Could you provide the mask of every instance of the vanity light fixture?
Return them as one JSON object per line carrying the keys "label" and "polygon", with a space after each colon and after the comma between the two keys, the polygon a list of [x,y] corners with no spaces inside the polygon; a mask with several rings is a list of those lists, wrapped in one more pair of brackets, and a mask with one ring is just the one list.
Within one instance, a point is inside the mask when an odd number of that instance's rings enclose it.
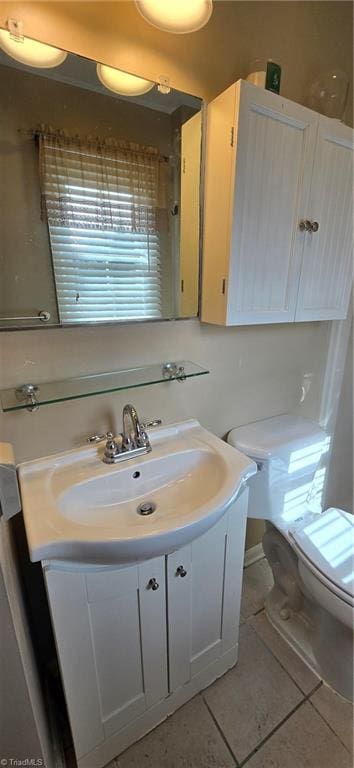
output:
{"label": "vanity light fixture", "polygon": [[32,67],[48,69],[56,67],[63,63],[67,56],[67,52],[24,36],[15,38],[8,29],[0,29],[0,47],[8,55],[12,58],[21,63]]}
{"label": "vanity light fixture", "polygon": [[109,90],[121,95],[128,96],[137,96],[145,94],[153,88],[155,84],[153,81],[147,80],[127,73],[118,69],[103,64],[97,63],[97,75],[101,83]]}
{"label": "vanity light fixture", "polygon": [[212,0],[135,0],[136,7],[145,20],[154,26],[167,32],[178,34],[188,33],[197,31],[207,24],[211,16],[213,8]]}

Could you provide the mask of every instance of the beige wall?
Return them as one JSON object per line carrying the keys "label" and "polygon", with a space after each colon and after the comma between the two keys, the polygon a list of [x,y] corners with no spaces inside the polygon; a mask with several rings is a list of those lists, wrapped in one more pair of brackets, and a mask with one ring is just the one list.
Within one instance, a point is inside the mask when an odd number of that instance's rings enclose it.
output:
{"label": "beige wall", "polygon": [[[318,413],[322,374],[327,348],[327,323],[315,323],[224,329],[201,324],[196,320],[101,329],[45,330],[34,332],[5,333],[1,337],[0,386],[65,377],[74,374],[119,368],[167,359],[188,358],[210,367],[211,375],[182,384],[171,383],[113,395],[45,407],[36,414],[25,413],[0,415],[0,437],[14,442],[18,461],[79,444],[86,435],[111,426],[120,428],[120,414],[123,403],[132,399],[144,416],[160,416],[166,420],[195,416],[218,435],[223,435],[231,427],[298,408],[303,377],[307,376],[311,386],[302,408],[307,415],[316,417]],[[92,3],[0,3],[0,26],[10,14],[24,20],[26,33],[62,47],[154,79],[162,74],[169,76],[173,85],[206,98],[211,98],[245,73],[248,62],[258,56],[270,56],[281,63],[283,70],[282,94],[301,103],[305,96],[307,83],[321,71],[338,66],[352,73],[352,4],[337,2],[218,2],[206,28],[190,36],[174,36],[160,32],[145,24],[131,2]],[[255,522],[249,529],[248,546],[259,539],[259,528]]]}
{"label": "beige wall", "polygon": [[329,466],[326,494],[326,506],[337,506],[349,512],[354,512],[353,503],[353,389],[353,332],[349,342],[339,404],[335,434]]}
{"label": "beige wall", "polygon": [[23,19],[26,34],[58,46],[156,80],[162,75],[168,76],[176,88],[210,99],[240,77],[245,76],[248,64],[257,57],[270,57],[282,64],[282,94],[303,103],[308,82],[329,68],[338,67],[352,75],[352,6],[351,2],[306,0],[302,2],[287,1],[283,2],[216,0],[211,20],[201,31],[190,35],[173,35],[157,30],[143,20],[131,0],[119,0],[115,2],[30,2],[0,2],[0,26],[5,26],[6,19],[11,16]]}

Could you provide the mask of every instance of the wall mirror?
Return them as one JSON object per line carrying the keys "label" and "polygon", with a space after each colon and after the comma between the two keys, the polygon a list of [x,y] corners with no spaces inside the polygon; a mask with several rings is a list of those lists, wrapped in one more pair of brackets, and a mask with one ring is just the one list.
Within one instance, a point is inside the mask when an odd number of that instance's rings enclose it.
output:
{"label": "wall mirror", "polygon": [[[129,76],[73,54],[68,54],[59,65],[49,69],[26,66],[0,50],[0,329],[11,329],[139,321],[191,317],[198,314],[199,272],[201,149],[202,141],[202,101],[194,96]],[[128,86],[133,95],[121,95]]]}

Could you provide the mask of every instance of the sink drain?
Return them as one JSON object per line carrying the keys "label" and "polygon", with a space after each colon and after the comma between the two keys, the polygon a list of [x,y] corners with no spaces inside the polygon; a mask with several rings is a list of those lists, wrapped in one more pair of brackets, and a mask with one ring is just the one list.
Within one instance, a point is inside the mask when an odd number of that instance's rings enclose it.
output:
{"label": "sink drain", "polygon": [[141,515],[146,516],[152,514],[156,509],[156,505],[154,502],[148,501],[149,502],[144,502],[140,504],[137,508],[137,512]]}

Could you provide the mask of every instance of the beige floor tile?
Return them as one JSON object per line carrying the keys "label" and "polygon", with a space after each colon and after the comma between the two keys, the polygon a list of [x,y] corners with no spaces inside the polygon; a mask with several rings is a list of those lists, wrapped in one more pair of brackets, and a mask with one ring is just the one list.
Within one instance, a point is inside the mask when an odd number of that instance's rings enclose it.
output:
{"label": "beige floor tile", "polygon": [[273,729],[303,698],[300,691],[258,637],[254,630],[246,623],[240,630],[240,654],[237,666],[217,681],[205,691],[203,695],[237,760],[242,762]]}
{"label": "beige floor tile", "polygon": [[263,612],[250,619],[250,623],[260,637],[305,694],[309,694],[319,683],[320,679],[300,658],[293,650],[290,646],[273,627],[267,618],[266,614]]}
{"label": "beige floor tile", "polygon": [[307,701],[274,733],[246,764],[247,768],[352,768],[352,761],[349,753],[311,705]]}
{"label": "beige floor tile", "polygon": [[117,759],[117,768],[233,768],[235,764],[201,697],[197,696],[139,742],[131,747]]}
{"label": "beige floor tile", "polygon": [[311,697],[311,701],[318,711],[328,723],[348,749],[353,753],[353,722],[354,710],[352,704],[348,702],[334,692],[323,684]]}
{"label": "beige floor tile", "polygon": [[242,615],[247,618],[255,614],[263,608],[265,599],[274,583],[271,569],[266,559],[265,558],[244,569],[243,576],[243,584],[241,608]]}

